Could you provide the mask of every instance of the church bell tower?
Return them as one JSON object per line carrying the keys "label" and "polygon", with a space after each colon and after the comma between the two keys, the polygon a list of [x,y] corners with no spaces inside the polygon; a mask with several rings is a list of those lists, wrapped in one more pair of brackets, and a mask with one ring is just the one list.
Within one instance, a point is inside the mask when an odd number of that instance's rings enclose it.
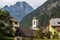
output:
{"label": "church bell tower", "polygon": [[37,17],[33,17],[32,22],[32,29],[37,30],[38,26],[37,28],[38,24],[38,19],[35,18]]}

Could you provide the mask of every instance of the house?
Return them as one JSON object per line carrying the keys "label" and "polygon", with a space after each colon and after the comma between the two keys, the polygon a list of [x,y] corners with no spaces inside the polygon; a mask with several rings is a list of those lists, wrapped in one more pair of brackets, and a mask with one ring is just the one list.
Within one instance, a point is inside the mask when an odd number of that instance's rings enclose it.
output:
{"label": "house", "polygon": [[55,32],[59,31],[60,33],[60,18],[52,18],[52,20],[51,18],[47,27],[45,29],[52,32],[54,35],[54,31]]}
{"label": "house", "polygon": [[19,26],[19,21],[16,21],[18,20],[12,17],[10,19],[10,23],[11,21],[13,31],[16,31],[17,27],[18,29],[20,25]]}
{"label": "house", "polygon": [[57,31],[59,36],[60,36],[60,18],[52,18],[50,21],[51,26],[54,27],[55,31]]}
{"label": "house", "polygon": [[53,27],[58,31],[60,31],[60,18],[52,18],[50,21],[51,26]]}

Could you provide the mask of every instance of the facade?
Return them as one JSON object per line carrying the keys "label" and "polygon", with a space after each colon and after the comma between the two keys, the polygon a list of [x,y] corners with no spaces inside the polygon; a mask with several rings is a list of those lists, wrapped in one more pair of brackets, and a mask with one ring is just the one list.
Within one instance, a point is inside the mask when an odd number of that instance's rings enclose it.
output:
{"label": "facade", "polygon": [[54,35],[55,30],[50,23],[50,21],[47,27],[48,31],[49,31]]}
{"label": "facade", "polygon": [[60,35],[60,18],[52,18],[50,21],[51,26],[55,29],[55,33],[57,30],[59,37]]}
{"label": "facade", "polygon": [[18,22],[15,18],[11,18],[10,20],[12,24],[12,27],[13,31],[16,31],[17,27],[18,29],[20,25],[19,24],[19,20]]}
{"label": "facade", "polygon": [[44,33],[51,32],[52,35],[54,35],[55,29],[51,26],[50,22],[47,27],[43,28],[42,32]]}
{"label": "facade", "polygon": [[60,38],[60,18],[52,18],[50,21],[51,26],[55,29],[56,33],[57,31]]}
{"label": "facade", "polygon": [[51,26],[55,28],[56,30],[60,32],[60,18],[52,18],[50,21]]}

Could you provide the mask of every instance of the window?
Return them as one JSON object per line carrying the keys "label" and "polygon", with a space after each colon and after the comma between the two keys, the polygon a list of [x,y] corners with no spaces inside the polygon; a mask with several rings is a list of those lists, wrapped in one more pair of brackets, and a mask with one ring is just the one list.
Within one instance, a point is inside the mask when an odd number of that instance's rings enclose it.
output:
{"label": "window", "polygon": [[34,23],[35,25],[35,20]]}
{"label": "window", "polygon": [[18,27],[15,27],[16,30]]}
{"label": "window", "polygon": [[60,22],[57,23],[60,24]]}
{"label": "window", "polygon": [[22,38],[21,37],[17,37],[17,40],[22,40]]}
{"label": "window", "polygon": [[18,24],[18,22],[15,22],[15,24]]}
{"label": "window", "polygon": [[20,40],[20,38],[17,38],[17,40]]}

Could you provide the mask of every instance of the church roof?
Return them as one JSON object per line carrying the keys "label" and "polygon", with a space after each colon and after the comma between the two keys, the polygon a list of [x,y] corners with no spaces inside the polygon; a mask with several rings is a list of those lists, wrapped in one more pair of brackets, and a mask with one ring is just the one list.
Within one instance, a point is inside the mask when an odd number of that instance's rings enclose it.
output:
{"label": "church roof", "polygon": [[19,36],[26,37],[37,37],[35,36],[34,35],[35,30],[24,28],[18,28],[16,31],[15,36]]}

